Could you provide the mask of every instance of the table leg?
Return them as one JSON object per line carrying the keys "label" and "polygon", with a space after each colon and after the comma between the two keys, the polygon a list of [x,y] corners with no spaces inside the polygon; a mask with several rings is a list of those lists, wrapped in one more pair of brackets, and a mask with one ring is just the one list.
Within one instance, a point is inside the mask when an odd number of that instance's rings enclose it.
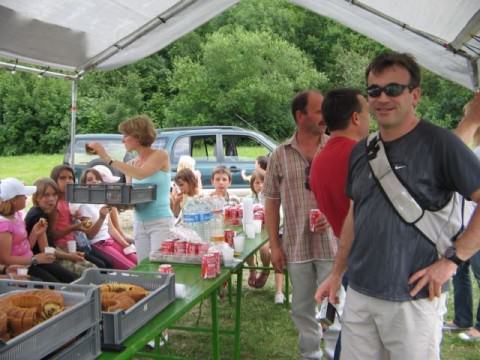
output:
{"label": "table leg", "polygon": [[218,311],[217,291],[212,291],[210,296],[211,300],[212,334],[213,356],[213,360],[217,360],[220,358],[219,337]]}
{"label": "table leg", "polygon": [[240,268],[237,272],[237,280],[236,299],[235,314],[234,347],[234,360],[240,360],[240,330],[241,306],[242,284],[243,268]]}

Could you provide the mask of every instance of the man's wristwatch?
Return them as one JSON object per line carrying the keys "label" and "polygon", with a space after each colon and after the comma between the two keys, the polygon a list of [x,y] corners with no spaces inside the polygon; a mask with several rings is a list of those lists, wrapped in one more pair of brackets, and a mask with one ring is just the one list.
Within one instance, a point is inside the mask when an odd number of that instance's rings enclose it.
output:
{"label": "man's wristwatch", "polygon": [[451,246],[447,248],[444,254],[444,257],[449,260],[453,262],[458,266],[462,265],[464,262],[464,260],[462,260],[458,257],[456,253],[456,248],[453,246]]}
{"label": "man's wristwatch", "polygon": [[34,266],[38,264],[38,260],[37,260],[36,256],[33,256],[31,259],[31,265]]}

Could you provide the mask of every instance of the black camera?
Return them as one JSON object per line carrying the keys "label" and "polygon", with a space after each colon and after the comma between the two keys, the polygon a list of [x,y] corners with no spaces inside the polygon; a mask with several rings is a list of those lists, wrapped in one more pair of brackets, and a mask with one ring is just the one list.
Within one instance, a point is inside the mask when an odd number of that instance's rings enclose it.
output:
{"label": "black camera", "polygon": [[322,304],[320,311],[318,315],[318,320],[322,326],[322,327],[326,328],[330,326],[334,323],[335,319],[336,311],[336,307],[329,302],[327,302],[327,305]]}

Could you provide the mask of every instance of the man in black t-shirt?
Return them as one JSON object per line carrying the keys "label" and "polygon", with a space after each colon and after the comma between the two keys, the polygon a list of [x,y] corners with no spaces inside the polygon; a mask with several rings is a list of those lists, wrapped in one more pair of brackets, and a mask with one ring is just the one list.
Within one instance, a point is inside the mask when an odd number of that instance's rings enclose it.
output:
{"label": "man in black t-shirt", "polygon": [[[434,244],[412,225],[403,222],[385,195],[371,172],[368,161],[365,141],[361,141],[354,149],[350,158],[347,192],[352,201],[343,229],[333,271],[317,292],[317,297],[328,296],[333,303],[343,273],[348,266],[349,287],[344,311],[342,341],[342,359],[439,359],[441,335],[441,307],[445,305],[440,298],[442,287],[455,272],[458,264],[472,256],[480,247],[480,213],[475,213],[468,227],[448,253],[440,257]],[[415,108],[420,98],[420,69],[413,59],[407,54],[385,53],[373,60],[366,72],[369,107],[376,118],[383,143],[393,171],[423,209],[434,211],[444,207],[455,191],[478,203],[480,199],[480,163],[469,149],[451,132],[417,118]]]}

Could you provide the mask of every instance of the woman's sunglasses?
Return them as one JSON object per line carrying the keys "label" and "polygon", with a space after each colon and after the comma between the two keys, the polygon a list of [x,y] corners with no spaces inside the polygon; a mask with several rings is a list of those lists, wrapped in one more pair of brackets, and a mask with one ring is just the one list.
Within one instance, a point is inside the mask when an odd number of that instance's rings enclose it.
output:
{"label": "woman's sunglasses", "polygon": [[395,83],[390,83],[383,87],[376,85],[372,85],[367,88],[367,92],[368,96],[375,98],[380,96],[383,91],[387,96],[392,97],[396,97],[400,95],[404,92],[404,90],[408,88],[409,90],[413,89],[411,85],[406,85]]}

